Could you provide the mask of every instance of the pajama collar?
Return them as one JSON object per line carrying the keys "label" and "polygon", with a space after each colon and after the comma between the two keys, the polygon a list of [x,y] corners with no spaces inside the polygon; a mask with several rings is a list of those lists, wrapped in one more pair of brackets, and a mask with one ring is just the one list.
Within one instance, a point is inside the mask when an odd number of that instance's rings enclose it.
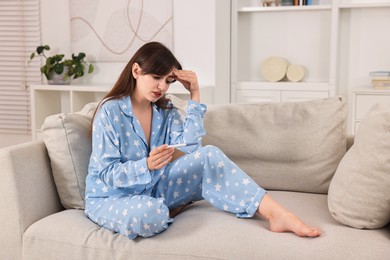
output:
{"label": "pajama collar", "polygon": [[[132,118],[132,123],[135,133],[141,138],[147,148],[149,146],[148,145],[144,132],[140,123],[136,117],[134,116],[130,96],[128,96],[118,100],[118,104],[123,114]],[[152,103],[152,129],[156,129],[155,126],[160,126],[163,122],[163,117],[162,112],[155,103]],[[152,146],[148,149],[152,150],[155,146],[158,140],[156,140],[157,135],[152,133],[151,132],[150,141],[150,146]]]}

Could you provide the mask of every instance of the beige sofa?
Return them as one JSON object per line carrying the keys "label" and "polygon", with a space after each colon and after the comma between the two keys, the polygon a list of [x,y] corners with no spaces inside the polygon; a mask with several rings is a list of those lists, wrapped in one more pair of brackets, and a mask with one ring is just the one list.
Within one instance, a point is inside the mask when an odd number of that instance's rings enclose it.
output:
{"label": "beige sofa", "polygon": [[[322,236],[314,239],[298,237],[290,233],[273,233],[268,230],[267,222],[258,216],[252,219],[239,219],[233,214],[217,210],[204,201],[194,203],[177,216],[173,224],[164,232],[151,238],[138,238],[133,241],[98,226],[85,217],[83,210],[83,177],[86,173],[86,159],[90,152],[86,132],[93,106],[87,107],[81,113],[57,115],[48,118],[43,129],[45,139],[6,148],[0,151],[1,184],[2,195],[0,201],[1,214],[0,259],[232,259],[390,259],[390,237],[389,218],[380,219],[377,215],[383,214],[383,209],[388,210],[386,191],[370,192],[381,196],[372,198],[385,203],[381,212],[375,210],[376,204],[370,205],[365,193],[364,203],[356,203],[346,195],[349,191],[345,185],[354,190],[354,184],[343,182],[343,172],[348,171],[349,161],[354,156],[354,150],[359,138],[345,156],[348,146],[345,131],[346,106],[343,98],[335,97],[329,99],[294,103],[239,105],[210,105],[205,120],[207,135],[203,141],[204,145],[211,144],[219,147],[262,186],[267,189],[273,198],[298,215],[307,223],[319,226],[323,231]],[[362,178],[351,169],[347,175],[347,179],[354,175],[354,180]],[[361,204],[370,210],[358,209]],[[353,221],[359,218],[358,225]],[[373,186],[381,188],[381,184]],[[376,226],[369,225],[374,222]]]}

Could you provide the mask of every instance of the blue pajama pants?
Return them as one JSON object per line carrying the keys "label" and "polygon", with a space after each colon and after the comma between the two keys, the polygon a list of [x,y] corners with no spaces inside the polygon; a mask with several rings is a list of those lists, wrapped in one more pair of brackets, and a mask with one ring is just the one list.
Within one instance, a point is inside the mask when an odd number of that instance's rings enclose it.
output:
{"label": "blue pajama pants", "polygon": [[254,215],[266,191],[260,187],[219,149],[213,146],[204,146],[194,152],[181,157],[172,163],[168,164],[164,173],[154,187],[140,195],[133,195],[123,194],[106,198],[88,198],[86,204],[86,214],[94,222],[108,229],[122,234],[133,240],[137,236],[147,237],[155,235],[165,230],[173,220],[169,215],[169,209],[173,209],[190,202],[205,199],[218,209],[235,213],[238,217],[249,218]]}

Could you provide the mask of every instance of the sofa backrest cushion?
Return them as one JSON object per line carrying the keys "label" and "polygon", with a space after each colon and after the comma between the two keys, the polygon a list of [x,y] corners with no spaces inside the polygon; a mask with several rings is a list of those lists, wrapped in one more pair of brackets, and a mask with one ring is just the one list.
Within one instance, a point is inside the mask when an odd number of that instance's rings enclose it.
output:
{"label": "sofa backrest cushion", "polygon": [[340,163],[330,185],[328,197],[328,204],[331,215],[337,220],[342,223],[357,228],[369,228],[367,229],[381,228],[390,222],[390,105],[376,104],[362,120],[356,133],[354,144],[348,151]]}
{"label": "sofa backrest cushion", "polygon": [[285,190],[320,193],[327,193],[330,181],[334,174],[338,164],[346,151],[346,132],[345,128],[346,112],[346,106],[344,98],[340,97],[331,98],[300,102],[244,104],[209,105],[205,118],[205,126],[207,134],[203,140],[203,145],[210,144],[217,146],[225,152],[227,156],[249,175],[261,186],[266,189]]}
{"label": "sofa backrest cushion", "polygon": [[42,128],[43,138],[50,158],[53,176],[62,205],[67,209],[71,208],[78,209],[84,209],[85,180],[88,170],[89,159],[91,152],[91,138],[89,133],[89,129],[92,115],[96,107],[97,103],[92,103],[86,105],[80,112],[74,113],[63,113],[50,116],[46,118]]}

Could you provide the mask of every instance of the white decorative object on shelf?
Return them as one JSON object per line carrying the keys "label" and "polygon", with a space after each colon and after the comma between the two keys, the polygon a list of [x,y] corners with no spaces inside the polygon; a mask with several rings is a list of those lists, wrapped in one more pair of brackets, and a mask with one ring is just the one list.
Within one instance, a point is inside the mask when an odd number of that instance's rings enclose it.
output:
{"label": "white decorative object on shelf", "polygon": [[261,73],[264,78],[268,81],[275,82],[282,80],[285,77],[289,63],[285,58],[279,57],[271,56],[273,57],[269,57],[261,63]]}
{"label": "white decorative object on shelf", "polygon": [[288,80],[294,82],[298,82],[302,81],[305,75],[305,70],[304,66],[295,64],[292,64],[288,66],[286,76]]}

